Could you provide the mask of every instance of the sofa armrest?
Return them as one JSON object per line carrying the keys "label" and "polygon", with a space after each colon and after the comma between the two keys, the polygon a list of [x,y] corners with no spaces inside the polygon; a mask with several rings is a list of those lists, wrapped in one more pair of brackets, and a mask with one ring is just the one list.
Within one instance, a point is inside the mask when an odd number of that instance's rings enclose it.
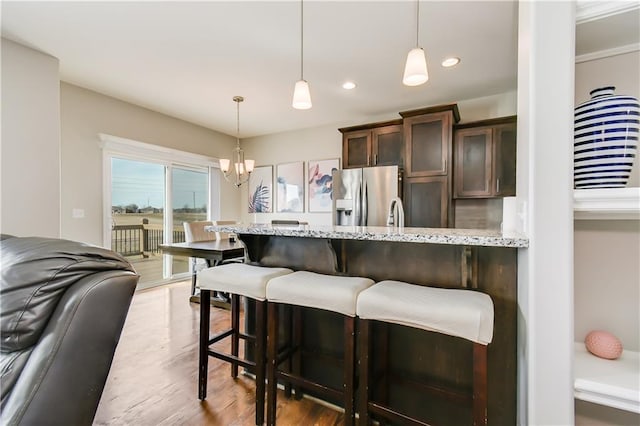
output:
{"label": "sofa armrest", "polygon": [[61,298],[38,342],[33,348],[28,360],[2,409],[2,423],[9,425],[57,424],[80,425],[91,425],[107,378],[113,357],[139,276],[132,272],[123,270],[100,272],[83,278],[68,289]]}

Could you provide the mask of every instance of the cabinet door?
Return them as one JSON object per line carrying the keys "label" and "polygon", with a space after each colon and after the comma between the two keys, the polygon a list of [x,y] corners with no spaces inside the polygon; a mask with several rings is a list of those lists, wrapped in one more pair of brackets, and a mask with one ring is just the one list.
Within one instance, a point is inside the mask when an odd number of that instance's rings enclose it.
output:
{"label": "cabinet door", "polygon": [[371,130],[362,130],[358,131],[348,132],[343,134],[343,168],[365,167],[370,165],[371,151]]}
{"label": "cabinet door", "polygon": [[402,125],[394,125],[372,129],[372,136],[373,165],[397,165],[402,167],[404,162],[404,143]]}
{"label": "cabinet door", "polygon": [[476,129],[468,129],[460,130],[455,133],[454,182],[454,198],[474,198],[491,197],[493,188],[492,182],[492,157],[493,153],[492,148],[492,128],[480,128]]}
{"label": "cabinet door", "polygon": [[494,177],[494,193],[498,196],[514,196],[516,192],[516,154],[517,138],[516,123],[502,125],[495,128],[493,133],[494,145],[493,149],[494,165],[493,175]]}
{"label": "cabinet door", "polygon": [[448,188],[448,178],[444,176],[438,176],[435,177],[409,178],[405,179],[405,200],[406,226],[417,227],[428,227],[439,228],[448,226],[449,195]]}
{"label": "cabinet door", "polygon": [[406,141],[405,167],[407,177],[415,177],[447,175],[447,160],[449,156],[449,147],[451,140],[450,112],[436,113],[406,118],[404,120],[404,133]]}

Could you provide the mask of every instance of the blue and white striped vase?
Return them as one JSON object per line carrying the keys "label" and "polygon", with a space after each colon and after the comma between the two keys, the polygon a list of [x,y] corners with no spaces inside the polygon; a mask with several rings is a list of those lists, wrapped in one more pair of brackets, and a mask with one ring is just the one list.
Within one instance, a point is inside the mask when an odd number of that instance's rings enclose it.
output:
{"label": "blue and white striped vase", "polygon": [[615,87],[604,87],[590,91],[591,99],[577,106],[574,115],[574,185],[575,189],[590,188],[613,188],[624,187],[628,180],[637,152],[638,140],[640,129],[640,105],[637,98],[630,96],[614,95]]}

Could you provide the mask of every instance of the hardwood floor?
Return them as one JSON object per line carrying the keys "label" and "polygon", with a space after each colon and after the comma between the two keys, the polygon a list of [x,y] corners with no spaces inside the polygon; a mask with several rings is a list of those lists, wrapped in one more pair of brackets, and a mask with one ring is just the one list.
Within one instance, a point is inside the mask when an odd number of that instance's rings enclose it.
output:
{"label": "hardwood floor", "polygon": [[[249,426],[254,424],[255,414],[254,383],[252,379],[242,376],[235,380],[230,378],[230,365],[210,357],[207,400],[201,402],[197,397],[197,371],[199,312],[199,305],[188,303],[190,283],[186,281],[137,292],[134,297],[93,425],[218,425]],[[334,425],[343,423],[343,413],[306,399],[298,401],[278,395],[278,425]],[[211,330],[219,330],[229,325],[229,311],[212,308],[211,317]],[[228,338],[221,345],[229,346]]]}

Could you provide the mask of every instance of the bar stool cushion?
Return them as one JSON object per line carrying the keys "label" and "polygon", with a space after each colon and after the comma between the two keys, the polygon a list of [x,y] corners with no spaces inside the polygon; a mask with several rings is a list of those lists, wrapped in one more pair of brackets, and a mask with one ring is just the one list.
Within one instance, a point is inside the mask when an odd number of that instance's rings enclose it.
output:
{"label": "bar stool cushion", "polygon": [[396,281],[382,281],[361,292],[358,297],[357,306],[357,314],[360,318],[388,322],[436,332],[462,338],[485,345],[491,342],[493,334],[494,313],[492,300],[487,294],[476,291],[456,289],[447,289],[428,287]]}
{"label": "bar stool cushion", "polygon": [[273,278],[283,275],[292,273],[293,271],[287,268],[271,267],[264,267],[240,263],[230,263],[202,270],[197,274],[201,289],[225,292],[245,296],[262,301],[266,299],[266,293],[265,289],[268,281]]}
{"label": "bar stool cushion", "polygon": [[367,278],[326,275],[305,271],[298,271],[291,274],[278,277],[270,280],[267,286],[267,298],[269,302],[283,303],[332,311],[348,316],[355,317],[357,296],[360,292],[373,285],[374,281]]}

